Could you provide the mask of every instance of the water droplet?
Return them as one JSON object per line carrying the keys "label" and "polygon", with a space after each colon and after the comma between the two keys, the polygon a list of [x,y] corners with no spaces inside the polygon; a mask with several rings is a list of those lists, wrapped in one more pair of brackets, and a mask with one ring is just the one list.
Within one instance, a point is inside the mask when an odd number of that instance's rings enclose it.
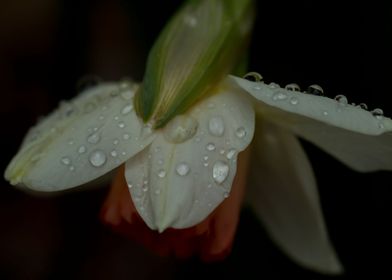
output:
{"label": "water droplet", "polygon": [[187,140],[192,138],[196,133],[198,128],[198,121],[192,117],[184,115],[178,115],[172,120],[168,123],[164,129],[164,136],[166,140],[172,143],[181,143]]}
{"label": "water droplet", "polygon": [[240,127],[236,129],[235,133],[238,138],[244,138],[246,135],[246,130],[242,127]]}
{"label": "water droplet", "polygon": [[99,117],[99,121],[100,119],[101,121],[104,120],[104,116],[102,115],[100,115]]}
{"label": "water droplet", "polygon": [[377,108],[373,110],[372,109],[371,114],[378,119],[382,119],[382,118],[384,114],[382,109],[378,108]]}
{"label": "water droplet", "polygon": [[118,124],[118,127],[123,128],[125,128],[125,123],[122,121],[121,120]]}
{"label": "water droplet", "polygon": [[144,191],[142,192],[147,192],[148,190],[148,186],[144,185],[142,189]]}
{"label": "water droplet", "polygon": [[90,155],[89,160],[91,164],[95,167],[99,167],[103,166],[106,162],[106,157],[105,153],[101,150],[94,150]]}
{"label": "water droplet", "polygon": [[246,74],[242,78],[252,82],[259,82],[263,80],[263,79],[262,75],[256,72],[250,72]]}
{"label": "water droplet", "polygon": [[311,85],[307,88],[306,93],[320,96],[324,96],[324,92],[321,86],[317,85],[318,84],[315,84]]}
{"label": "water droplet", "polygon": [[128,187],[129,189],[133,188],[133,185],[130,183],[128,183]]}
{"label": "water droplet", "polygon": [[73,145],[74,144],[74,140],[70,139],[68,142],[69,145]]}
{"label": "water droplet", "polygon": [[194,27],[196,26],[198,22],[197,18],[192,15],[188,14],[185,14],[184,19],[183,18],[184,22],[184,23],[193,28]]}
{"label": "water droplet", "polygon": [[125,156],[126,154],[125,150],[124,152],[123,150],[121,153],[122,156]]}
{"label": "water droplet", "polygon": [[229,193],[227,192],[226,191],[223,195],[223,196],[225,199],[229,197]]}
{"label": "water droplet", "polygon": [[213,143],[209,143],[206,145],[206,149],[209,151],[214,151],[216,148],[214,144]]}
{"label": "water droplet", "polygon": [[289,83],[291,84],[287,84],[285,87],[285,89],[291,91],[295,91],[299,92],[300,90],[300,88],[298,84],[294,83]]}
{"label": "water droplet", "polygon": [[227,152],[226,157],[226,158],[230,160],[231,159],[235,156],[236,152],[237,152],[236,149],[231,149]]}
{"label": "water droplet", "polygon": [[117,157],[118,154],[116,150],[112,150],[110,154],[111,154],[112,157]]}
{"label": "water droplet", "polygon": [[272,95],[272,99],[275,101],[288,99],[287,98],[287,94],[284,92],[279,91],[275,93]]}
{"label": "water droplet", "polygon": [[84,145],[80,146],[78,149],[78,153],[81,154],[85,153],[87,149],[86,148]]}
{"label": "water droplet", "polygon": [[225,152],[225,150],[223,149],[222,150],[221,148],[220,153],[222,156]]}
{"label": "water droplet", "polygon": [[133,110],[133,106],[134,105],[130,104],[126,106],[122,109],[121,113],[124,115],[128,114],[129,113]]}
{"label": "water droplet", "polygon": [[272,82],[268,85],[268,86],[273,89],[281,87],[280,86],[280,85],[276,83]]}
{"label": "water droplet", "polygon": [[208,167],[209,165],[209,163],[208,162],[204,162],[203,165],[204,167]]}
{"label": "water droplet", "polygon": [[92,144],[96,144],[100,141],[100,137],[99,134],[95,133],[94,133],[90,135],[87,139],[88,142]]}
{"label": "water droplet", "polygon": [[212,187],[212,184],[208,184],[207,187],[209,189],[213,188]]}
{"label": "water droplet", "polygon": [[368,106],[364,103],[361,103],[357,106],[364,110],[368,110]]}
{"label": "water droplet", "polygon": [[340,104],[338,105],[345,106],[348,104],[348,98],[347,100],[346,96],[342,95],[336,95],[334,99]]}
{"label": "water droplet", "polygon": [[203,158],[204,161],[206,161],[210,158],[206,155],[204,155]]}
{"label": "water droplet", "polygon": [[116,138],[113,142],[114,145],[118,145],[119,144],[119,140],[117,139]]}
{"label": "water droplet", "polygon": [[293,96],[290,98],[290,104],[295,105],[297,105],[299,102],[298,98]]}
{"label": "water droplet", "polygon": [[323,111],[323,115],[326,116],[328,116],[329,113],[327,111]]}
{"label": "water droplet", "polygon": [[71,161],[69,157],[63,157],[62,156],[61,161],[64,165],[68,165],[72,162]]}
{"label": "water droplet", "polygon": [[190,168],[188,164],[183,162],[183,163],[178,164],[176,168],[176,170],[177,174],[181,176],[185,176],[189,173],[190,169]]}
{"label": "water droplet", "polygon": [[69,172],[70,170],[71,172],[75,170],[75,168],[72,164],[69,168]]}
{"label": "water droplet", "polygon": [[214,117],[209,120],[209,126],[208,126],[210,134],[211,134],[214,136],[222,136],[225,128],[223,119],[219,116],[215,117]]}
{"label": "water droplet", "polygon": [[127,134],[123,134],[123,139],[126,140],[130,139],[130,135],[126,133]]}
{"label": "water droplet", "polygon": [[212,175],[214,180],[219,184],[223,183],[226,179],[228,177],[229,171],[229,167],[226,163],[221,161],[217,161],[214,165]]}
{"label": "water droplet", "polygon": [[166,171],[162,169],[158,170],[158,173],[157,174],[159,178],[164,178],[166,175]]}

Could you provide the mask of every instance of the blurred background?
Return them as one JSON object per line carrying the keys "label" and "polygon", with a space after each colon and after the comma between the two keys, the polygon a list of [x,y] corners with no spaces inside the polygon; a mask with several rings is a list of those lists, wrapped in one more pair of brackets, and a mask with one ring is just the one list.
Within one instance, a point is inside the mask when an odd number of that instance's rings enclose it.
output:
{"label": "blurred background", "polygon": [[[60,100],[72,98],[77,92],[77,81],[87,75],[96,75],[105,80],[117,80],[128,76],[138,80],[142,78],[147,54],[154,40],[169,17],[182,1],[176,0],[158,2],[123,0],[0,0],[0,114],[1,140],[0,171],[4,169],[17,150],[27,129],[36,122],[37,118],[50,112]],[[184,261],[154,256],[138,245],[115,234],[99,223],[98,214],[108,189],[83,190],[52,197],[36,197],[20,192],[1,179],[0,192],[0,279],[159,279],[202,279],[232,277],[247,279],[331,279],[295,265],[275,247],[267,235],[263,227],[248,210],[243,211],[232,254],[226,261],[205,265],[196,259]],[[343,6],[343,2],[300,0],[296,1],[260,0],[250,55],[250,70],[260,72],[266,81],[273,81],[282,85],[296,81],[302,88],[315,83],[322,86],[327,96],[346,95],[352,103],[366,102],[370,108],[381,107],[388,116],[392,116],[391,59],[392,12],[385,0],[382,4],[371,1],[358,1],[349,6]],[[392,241],[389,226],[392,214],[392,173],[383,172],[360,174],[352,171],[304,140],[304,146],[314,167],[329,233],[341,260],[346,269],[346,274],[336,279],[356,279],[360,276],[369,275],[369,279],[386,279],[390,271]]]}

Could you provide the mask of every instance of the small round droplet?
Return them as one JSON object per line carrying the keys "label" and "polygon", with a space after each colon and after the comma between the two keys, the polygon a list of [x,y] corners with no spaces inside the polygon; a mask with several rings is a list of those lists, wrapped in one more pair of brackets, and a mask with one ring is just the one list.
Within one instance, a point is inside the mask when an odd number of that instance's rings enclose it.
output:
{"label": "small round droplet", "polygon": [[112,157],[117,157],[118,154],[116,150],[112,150],[110,154],[111,154]]}
{"label": "small round droplet", "polygon": [[295,91],[299,92],[300,90],[300,89],[299,85],[295,83],[290,83],[292,84],[287,84],[285,87],[285,89],[291,91]]}
{"label": "small round droplet", "polygon": [[347,100],[346,96],[342,95],[336,95],[334,99],[340,104],[338,105],[345,106],[348,104],[348,98]]}
{"label": "small round droplet", "polygon": [[166,171],[162,169],[160,169],[157,174],[159,178],[164,178],[166,175]]}
{"label": "small round droplet", "polygon": [[86,148],[84,145],[80,146],[78,149],[78,153],[81,154],[85,153],[87,149]]}
{"label": "small round droplet", "polygon": [[130,137],[130,135],[128,134],[123,134],[123,138],[124,140],[128,140]]}
{"label": "small round droplet", "polygon": [[330,115],[329,114],[327,111],[323,111],[323,115],[326,116]]}
{"label": "small round droplet", "polygon": [[368,106],[364,103],[361,103],[357,106],[364,110],[368,110]]}
{"label": "small round droplet", "polygon": [[70,139],[68,142],[69,145],[73,145],[74,144],[74,140]]}
{"label": "small round droplet", "polygon": [[106,156],[104,152],[100,150],[94,150],[90,155],[89,160],[91,164],[95,167],[99,167],[103,166],[106,162]]}
{"label": "small round droplet", "polygon": [[121,113],[124,115],[128,114],[129,113],[133,110],[133,106],[134,105],[130,104],[126,106],[122,109]]}
{"label": "small round droplet", "polygon": [[71,172],[75,170],[75,168],[72,164],[69,168],[69,172],[70,170]]}
{"label": "small round droplet", "polygon": [[121,121],[118,123],[118,127],[121,128],[125,128],[125,123]]}
{"label": "small round droplet", "polygon": [[214,117],[209,120],[209,124],[208,126],[210,134],[214,136],[222,136],[224,133],[225,128],[223,119],[219,116],[215,116],[217,117]]}
{"label": "small round droplet", "polygon": [[311,85],[307,88],[306,93],[315,95],[320,96],[324,96],[324,92],[321,86],[317,85],[318,84],[314,84],[312,85]]}
{"label": "small round droplet", "polygon": [[290,104],[295,105],[297,105],[299,102],[298,98],[293,96],[290,98]]}
{"label": "small round droplet", "polygon": [[210,158],[206,155],[204,155],[203,158],[204,161],[206,161]]}
{"label": "small round droplet", "polygon": [[119,140],[117,139],[116,138],[113,142],[114,145],[118,145],[119,144]]}
{"label": "small round droplet", "polygon": [[235,156],[236,152],[237,152],[236,149],[231,149],[227,152],[226,157],[226,158],[230,160],[231,159]]}
{"label": "small round droplet", "polygon": [[121,97],[125,100],[129,100],[131,99],[133,95],[132,91],[128,89],[129,90],[125,90],[121,91]]}
{"label": "small round droplet", "polygon": [[242,78],[252,82],[259,82],[263,80],[263,79],[262,75],[256,72],[250,72],[246,74]]}
{"label": "small round droplet", "polygon": [[92,144],[96,144],[100,141],[100,137],[99,134],[95,133],[91,134],[88,138],[87,141]]}
{"label": "small round droplet", "polygon": [[229,171],[229,167],[226,163],[221,161],[217,161],[214,165],[212,175],[214,180],[219,184],[223,183],[226,179],[228,177]]}
{"label": "small round droplet", "polygon": [[119,120],[119,116],[114,116],[114,120],[117,121]]}
{"label": "small round droplet", "polygon": [[277,92],[272,95],[272,99],[275,101],[278,101],[287,99],[287,94],[284,92],[279,91]]}
{"label": "small round droplet", "polygon": [[209,143],[206,145],[206,149],[209,151],[213,151],[217,148],[216,147],[213,143]]}
{"label": "small round droplet", "polygon": [[229,193],[227,192],[226,191],[223,195],[223,196],[225,199],[229,197]]}
{"label": "small round droplet", "polygon": [[243,138],[246,136],[246,130],[242,127],[240,127],[236,129],[235,133],[237,137],[242,139]]}
{"label": "small round droplet", "polygon": [[185,176],[189,173],[190,169],[190,168],[188,164],[183,162],[183,163],[178,164],[176,168],[176,170],[177,174],[181,176]]}
{"label": "small round droplet", "polygon": [[72,162],[71,161],[69,157],[62,157],[61,160],[62,164],[67,165],[68,165]]}
{"label": "small round droplet", "polygon": [[371,114],[378,119],[382,119],[382,118],[384,114],[382,109],[378,108],[377,108],[373,110],[372,109]]}
{"label": "small round droplet", "polygon": [[273,89],[281,87],[280,86],[280,85],[276,83],[272,82],[268,85],[268,86]]}

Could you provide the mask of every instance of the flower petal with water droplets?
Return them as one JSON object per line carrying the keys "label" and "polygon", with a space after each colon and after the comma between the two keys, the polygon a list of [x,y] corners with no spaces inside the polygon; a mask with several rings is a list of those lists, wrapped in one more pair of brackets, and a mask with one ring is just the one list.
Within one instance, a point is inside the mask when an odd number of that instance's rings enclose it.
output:
{"label": "flower petal with water droplets", "polygon": [[65,104],[70,107],[64,115],[64,105],[45,118],[29,132],[19,151],[7,168],[5,176],[12,184],[19,184],[38,191],[56,191],[71,188],[85,183],[103,175],[116,167],[141,150],[153,140],[151,129],[145,127],[133,111],[122,115],[122,109],[132,103],[132,97],[136,89],[136,85],[125,85],[121,83],[107,83],[92,88]]}
{"label": "flower petal with water droplets", "polygon": [[[325,97],[289,91],[275,86],[271,87],[263,83],[254,83],[240,78],[232,77],[237,83],[241,87],[258,100],[257,111],[266,118],[288,129],[297,135],[313,143],[354,169],[363,172],[379,170],[392,170],[392,120],[382,116],[375,116],[370,112],[356,106]],[[284,100],[278,96],[285,96]],[[295,98],[295,102],[291,101]]]}
{"label": "flower petal with water droplets", "polygon": [[[172,122],[192,125],[192,138],[185,137],[183,142],[179,143],[178,138],[173,142],[164,135],[173,134],[163,129],[147,149],[127,161],[125,174],[130,190],[133,201],[140,215],[150,228],[162,231],[169,227],[178,228],[186,228],[197,224],[203,220],[229,195],[232,183],[236,173],[236,164],[238,152],[244,150],[249,144],[253,136],[254,128],[254,112],[246,96],[242,96],[241,91],[233,89],[231,83],[224,83],[220,88],[220,92],[201,102],[185,115],[179,116],[184,121],[178,122],[175,117]],[[214,124],[211,132],[210,120],[218,117],[223,120]],[[198,122],[196,133],[193,129],[195,126],[194,121],[185,121],[187,117],[192,118]],[[240,128],[245,131],[238,136],[236,132]],[[169,122],[167,129],[176,129]],[[177,130],[187,131],[186,127]],[[224,129],[221,129],[220,125],[224,125]],[[215,133],[216,128],[220,133]]]}
{"label": "flower petal with water droplets", "polygon": [[295,261],[304,266],[321,272],[334,274],[342,272],[342,267],[329,240],[319,201],[316,183],[311,166],[303,150],[295,136],[270,123],[265,122],[259,126],[255,138],[256,149],[253,161],[258,163],[251,166],[251,183],[247,194],[250,202],[257,215],[261,218],[272,239],[278,244],[281,249]]}

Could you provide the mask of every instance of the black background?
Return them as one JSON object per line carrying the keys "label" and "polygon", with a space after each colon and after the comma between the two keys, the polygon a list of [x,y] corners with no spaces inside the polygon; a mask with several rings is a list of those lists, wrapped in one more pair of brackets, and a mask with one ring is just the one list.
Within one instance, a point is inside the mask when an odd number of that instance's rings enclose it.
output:
{"label": "black background", "polygon": [[[11,157],[15,154],[24,134],[40,115],[47,114],[60,100],[75,96],[77,80],[86,74],[93,73],[107,80],[130,76],[141,80],[148,51],[162,27],[181,1],[103,1],[51,0],[27,1],[0,1],[0,101],[1,155],[0,170],[4,170]],[[232,276],[243,279],[323,279],[330,278],[298,267],[279,251],[269,239],[262,226],[249,211],[243,211],[232,254],[225,262],[205,265],[196,260],[182,261],[155,257],[139,246],[114,234],[100,224],[97,214],[108,189],[74,192],[57,197],[33,197],[18,191],[2,180],[0,191],[0,279],[157,279],[205,279]],[[392,116],[391,57],[392,13],[386,2],[366,1],[300,1],[257,1],[258,14],[250,51],[250,70],[261,72],[266,81],[273,81],[283,85],[294,81],[303,87],[315,83],[321,85],[329,97],[344,93],[352,103],[366,102],[370,108],[381,107],[388,116]],[[316,173],[322,204],[331,238],[347,273],[336,279],[358,279],[361,275],[369,279],[385,279],[391,276],[391,232],[389,228],[392,211],[392,173],[382,172],[363,174],[354,172],[307,142],[303,142]]]}

